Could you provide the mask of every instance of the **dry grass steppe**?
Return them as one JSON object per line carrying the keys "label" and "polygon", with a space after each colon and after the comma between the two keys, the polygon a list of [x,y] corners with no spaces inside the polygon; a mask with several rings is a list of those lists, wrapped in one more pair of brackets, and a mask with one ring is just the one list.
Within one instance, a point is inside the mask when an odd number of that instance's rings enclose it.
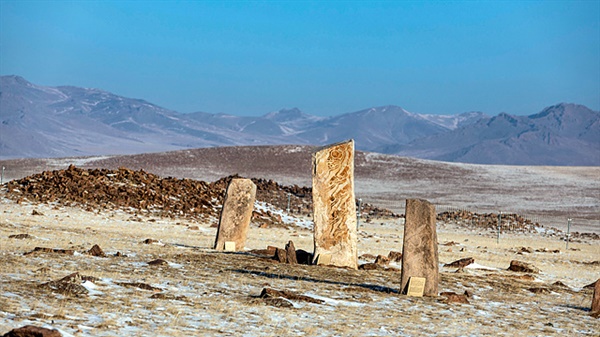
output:
{"label": "dry grass steppe", "polygon": [[[216,235],[215,212],[201,217],[166,216],[133,208],[93,208],[56,201],[40,203],[9,198],[4,185],[0,191],[0,334],[27,324],[57,328],[65,336],[406,336],[599,336],[600,320],[589,315],[593,289],[586,287],[600,278],[600,241],[584,236],[566,246],[561,236],[542,232],[503,232],[497,242],[496,233],[461,220],[439,221],[440,292],[468,293],[468,304],[446,303],[445,296],[418,298],[399,295],[400,262],[371,270],[351,270],[316,266],[284,264],[252,253],[250,249],[265,249],[268,245],[282,248],[292,239],[296,248],[313,252],[311,222],[303,213],[287,214],[278,199],[257,202],[256,207],[282,217],[286,225],[252,223],[244,253],[217,252],[211,249]],[[574,230],[598,233],[599,168],[512,167],[451,164],[365,153],[356,154],[356,192],[364,201],[402,213],[404,198],[422,197],[436,203],[440,211],[446,207],[535,212],[552,226],[567,213],[575,219]],[[269,179],[287,185],[310,186],[310,147],[285,146],[202,149],[169,153],[111,157],[2,161],[9,181],[47,170],[65,169],[71,164],[87,168],[119,168],[141,169],[158,175],[213,181],[232,174]],[[375,256],[402,250],[403,219],[374,215],[369,222],[361,221],[358,238],[359,263],[373,262]],[[263,288],[291,291],[319,301],[260,299]],[[539,267],[540,273],[519,273],[506,270],[513,259]],[[460,269],[442,266],[447,263],[470,256],[476,263]],[[93,256],[86,253],[94,245],[101,247],[107,256]],[[67,284],[58,281],[74,273]],[[37,246],[51,249],[31,253]]]}

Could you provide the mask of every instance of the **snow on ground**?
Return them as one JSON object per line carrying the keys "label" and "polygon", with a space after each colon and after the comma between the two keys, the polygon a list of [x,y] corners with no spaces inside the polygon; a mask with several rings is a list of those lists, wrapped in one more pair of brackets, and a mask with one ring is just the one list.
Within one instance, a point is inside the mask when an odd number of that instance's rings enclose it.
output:
{"label": "snow on ground", "polygon": [[[0,199],[0,334],[27,324],[60,329],[64,336],[232,336],[480,336],[484,335],[507,336],[596,336],[600,328],[600,320],[589,317],[592,292],[581,288],[600,277],[600,265],[591,263],[598,260],[600,249],[597,241],[573,243],[567,251],[562,241],[536,234],[504,234],[497,244],[494,233],[461,228],[452,224],[440,225],[438,231],[440,264],[472,256],[476,262],[459,274],[453,268],[441,268],[440,291],[471,292],[470,304],[446,304],[439,298],[414,298],[398,294],[400,273],[396,270],[357,271],[325,267],[286,265],[260,259],[247,253],[221,253],[211,249],[217,231],[211,224],[179,219],[152,219],[142,217],[142,221],[131,221],[129,215],[121,211],[87,212],[77,208],[42,205],[20,204]],[[358,244],[359,254],[387,255],[390,250],[402,251],[403,224],[397,220],[376,219],[361,224]],[[311,250],[312,232],[304,227],[292,225],[288,228],[251,228],[246,247],[262,249],[268,244],[282,247],[291,238],[299,249]],[[270,306],[257,297],[264,287],[290,291],[324,301],[320,304],[292,300],[292,308]],[[75,272],[96,278],[80,283],[89,293],[77,296],[61,294],[39,286]],[[529,262],[543,270],[533,281],[515,279],[506,269],[513,258]],[[69,255],[46,253],[24,254],[39,246],[76,250],[79,254]],[[522,246],[536,248],[559,249],[560,253],[539,252],[519,255],[515,252]],[[96,243],[110,256],[98,257],[82,254]],[[10,239],[8,235],[30,233],[31,239]],[[159,258],[166,260],[167,265],[149,266],[148,262]],[[284,217],[285,213],[264,205],[256,206]],[[147,291],[134,285],[141,282],[155,289]],[[163,244],[143,244],[149,237]],[[555,281],[562,281],[568,288],[552,286]],[[531,288],[544,288],[541,293],[532,293]],[[39,216],[31,215],[34,209],[44,214]],[[444,246],[445,242],[456,242],[451,246]]]}
{"label": "snow on ground", "polygon": [[254,209],[257,211],[264,212],[264,213],[269,212],[274,215],[281,216],[282,222],[287,225],[299,227],[303,229],[312,230],[314,224],[312,220],[308,219],[305,217],[300,217],[289,214],[285,210],[279,209],[268,203],[259,201],[255,201]]}

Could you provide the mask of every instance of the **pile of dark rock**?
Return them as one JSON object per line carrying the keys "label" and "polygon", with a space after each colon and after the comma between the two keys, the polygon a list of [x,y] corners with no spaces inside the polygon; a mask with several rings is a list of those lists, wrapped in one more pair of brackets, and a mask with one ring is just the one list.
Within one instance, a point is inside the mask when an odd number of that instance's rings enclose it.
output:
{"label": "pile of dark rock", "polygon": [[216,208],[221,202],[223,195],[220,189],[205,182],[188,179],[162,178],[142,170],[138,171],[122,168],[117,170],[99,169],[81,169],[71,165],[65,170],[47,171],[20,179],[7,182],[7,196],[19,202],[26,200],[31,202],[48,203],[56,203],[68,206],[82,206],[89,210],[120,209],[140,211],[163,217],[200,217],[216,214]]}
{"label": "pile of dark rock", "polygon": [[[438,221],[447,222],[454,222],[469,227],[481,228],[484,229],[497,230],[498,222],[498,213],[477,213],[465,210],[457,210],[438,213],[437,218]],[[539,223],[529,220],[518,214],[510,213],[501,213],[501,231],[527,232],[526,233],[534,231],[536,227],[540,227]]]}
{"label": "pile of dark rock", "polygon": [[[97,211],[111,209],[122,209],[135,214],[144,214],[152,216],[176,218],[180,217],[201,219],[211,217],[218,217],[227,186],[231,180],[240,176],[234,175],[228,176],[211,183],[191,179],[163,178],[143,170],[136,171],[125,168],[115,170],[103,169],[81,169],[72,165],[64,170],[47,171],[7,183],[7,197],[19,202],[27,201],[37,203],[55,203],[65,206],[82,206],[89,211]],[[312,188],[295,185],[285,187],[273,181],[259,178],[251,179],[257,186],[256,199],[287,211],[289,199],[289,213],[296,215],[310,215],[312,211]],[[362,213],[374,216],[398,216],[389,211],[367,204],[362,207]],[[259,222],[274,225],[281,224],[281,217],[271,214],[260,214],[254,216],[261,218]]]}

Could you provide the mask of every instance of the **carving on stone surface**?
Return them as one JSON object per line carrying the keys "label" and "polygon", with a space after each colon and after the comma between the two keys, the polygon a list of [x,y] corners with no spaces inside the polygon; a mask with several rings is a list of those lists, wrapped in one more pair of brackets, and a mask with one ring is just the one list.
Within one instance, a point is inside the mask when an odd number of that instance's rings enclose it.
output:
{"label": "carving on stone surface", "polygon": [[[354,142],[351,140],[346,142],[335,144],[321,149],[313,155],[313,179],[314,243],[315,247],[314,256],[314,262],[318,264],[324,264],[323,261],[327,261],[331,265],[343,267],[357,268],[357,259],[356,210],[354,190]],[[319,255],[331,254],[331,259],[320,259]]]}
{"label": "carving on stone surface", "polygon": [[432,204],[425,200],[413,199],[406,200],[406,219],[404,227],[404,231],[401,278],[401,291],[406,295],[408,282],[411,277],[422,277],[426,279],[424,289],[424,296],[438,296],[439,271],[435,208]]}
{"label": "carving on stone surface", "polygon": [[249,179],[232,179],[228,186],[222,209],[215,242],[214,249],[221,250],[226,250],[226,242],[231,242],[228,247],[235,247],[235,251],[243,250],[245,243],[250,223],[256,195],[256,185]]}

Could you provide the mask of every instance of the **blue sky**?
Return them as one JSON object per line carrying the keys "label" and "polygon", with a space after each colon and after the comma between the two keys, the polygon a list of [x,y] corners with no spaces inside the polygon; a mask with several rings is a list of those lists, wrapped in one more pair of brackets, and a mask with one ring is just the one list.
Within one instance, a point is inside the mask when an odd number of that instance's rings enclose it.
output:
{"label": "blue sky", "polygon": [[445,114],[478,111],[489,113],[533,114],[550,105],[561,102],[579,103],[600,110],[600,1],[521,1],[443,2],[402,1],[394,2],[319,2],[281,1],[273,2],[71,1],[0,1],[0,75],[16,74],[41,85],[70,85],[99,88],[124,96],[138,98],[184,113],[199,111],[240,115],[260,115],[286,107],[297,107],[305,112],[323,116],[355,111],[373,106],[397,105],[416,113]]}

